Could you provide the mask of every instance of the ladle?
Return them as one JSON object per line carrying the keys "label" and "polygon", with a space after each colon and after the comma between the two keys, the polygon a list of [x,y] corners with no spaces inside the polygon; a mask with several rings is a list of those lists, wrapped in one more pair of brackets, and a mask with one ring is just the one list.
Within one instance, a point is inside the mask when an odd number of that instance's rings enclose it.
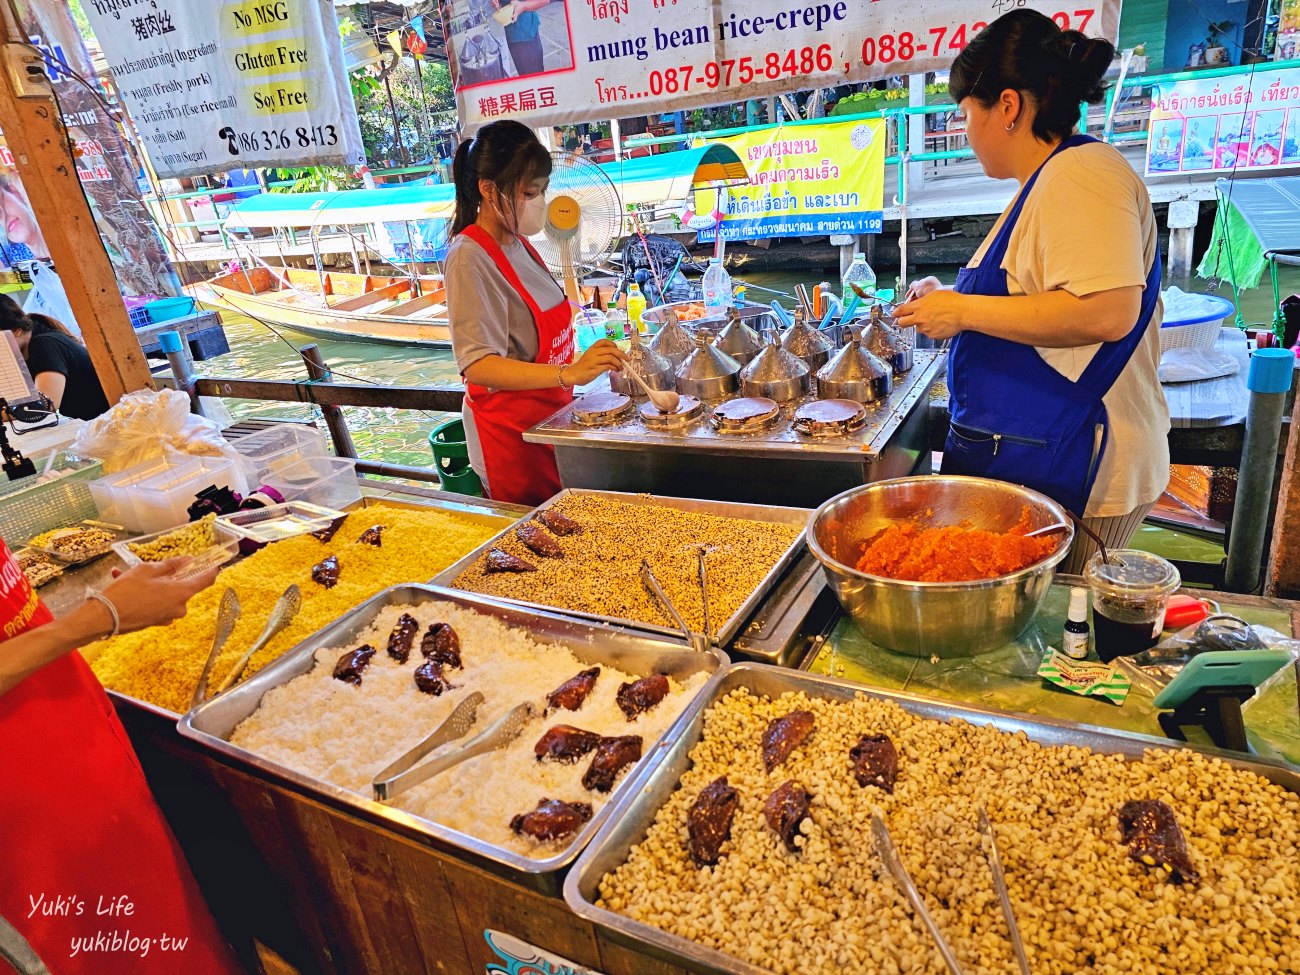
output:
{"label": "ladle", "polygon": [[662,413],[668,414],[676,411],[680,403],[680,395],[674,390],[663,391],[651,388],[634,368],[630,364],[625,362],[621,368],[624,373],[631,376],[647,395],[651,403]]}

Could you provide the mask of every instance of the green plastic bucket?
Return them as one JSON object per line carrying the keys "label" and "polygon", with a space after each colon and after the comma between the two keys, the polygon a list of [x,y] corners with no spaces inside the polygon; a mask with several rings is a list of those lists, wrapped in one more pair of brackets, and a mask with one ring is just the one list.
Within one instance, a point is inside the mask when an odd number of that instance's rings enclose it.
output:
{"label": "green plastic bucket", "polygon": [[454,418],[434,428],[428,439],[435,461],[436,469],[442,489],[449,492],[479,497],[483,496],[483,487],[481,481],[470,465],[465,432],[462,420]]}

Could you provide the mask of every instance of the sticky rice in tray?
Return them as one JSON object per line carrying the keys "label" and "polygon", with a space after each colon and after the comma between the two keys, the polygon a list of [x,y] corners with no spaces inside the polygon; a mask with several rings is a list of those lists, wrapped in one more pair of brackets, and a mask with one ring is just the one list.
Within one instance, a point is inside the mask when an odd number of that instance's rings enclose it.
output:
{"label": "sticky rice in tray", "polygon": [[[346,644],[321,647],[311,670],[265,693],[258,709],[236,727],[229,741],[277,765],[372,799],[372,778],[432,732],[466,696],[478,690],[486,698],[469,733],[446,748],[460,747],[513,707],[529,701],[537,713],[507,747],[464,762],[391,799],[387,804],[509,851],[533,858],[551,857],[571,843],[575,831],[543,839],[530,834],[521,820],[547,799],[598,812],[639,762],[633,760],[615,774],[606,792],[584,784],[594,760],[595,750],[567,762],[535,754],[539,740],[558,726],[569,726],[607,739],[638,736],[641,756],[646,756],[709,678],[703,670],[680,681],[667,677],[667,695],[631,719],[619,702],[619,690],[641,678],[603,664],[577,710],[551,706],[547,696],[595,665],[582,661],[562,644],[545,642],[488,615],[445,601],[384,607],[369,627]],[[419,687],[414,674],[429,661],[422,652],[423,639],[434,623],[447,623],[456,634],[461,666],[436,667],[446,686],[435,695]],[[406,615],[419,623],[406,662],[388,653],[389,638]],[[366,644],[376,649],[352,682],[334,676],[340,660]]]}

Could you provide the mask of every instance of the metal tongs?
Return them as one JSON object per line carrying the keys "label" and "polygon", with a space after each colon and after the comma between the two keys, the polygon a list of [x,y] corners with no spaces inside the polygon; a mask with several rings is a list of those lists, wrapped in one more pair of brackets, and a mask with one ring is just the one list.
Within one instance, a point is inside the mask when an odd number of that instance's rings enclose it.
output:
{"label": "metal tongs", "polygon": [[[877,851],[890,875],[903,891],[914,911],[926,927],[952,975],[964,975],[959,961],[926,907],[915,885],[903,864],[880,812],[874,812],[872,828]],[[1022,939],[1012,908],[994,832],[982,806],[979,812],[979,830],[988,843],[985,849],[994,883],[1008,927],[1014,953],[1022,975],[1031,975]]]}
{"label": "metal tongs", "polygon": [[883,818],[878,811],[873,813],[872,830],[877,852],[890,875],[906,896],[913,910],[926,927],[952,975],[964,975],[958,959],[926,907],[912,879],[904,866]]}
{"label": "metal tongs", "polygon": [[1022,975],[1031,975],[1030,969],[1022,938],[1014,914],[1002,866],[995,833],[984,808],[980,806],[978,823],[981,834],[988,842],[985,850],[993,878],[994,886],[999,898],[1008,927],[1011,943]]}
{"label": "metal tongs", "polygon": [[504,714],[479,734],[459,748],[451,750],[421,765],[415,764],[433,750],[464,735],[475,722],[477,708],[484,698],[480,692],[474,692],[458,705],[449,718],[431,735],[374,777],[372,784],[374,797],[379,801],[390,801],[400,794],[467,760],[503,747],[515,739],[537,712],[531,703],[520,704]]}
{"label": "metal tongs", "polygon": [[302,599],[300,590],[296,584],[292,584],[284,592],[275,605],[262,632],[254,643],[238,660],[218,689],[218,693],[223,693],[235,684],[242,676],[253,656],[262,649],[291,623],[301,609]]}
{"label": "metal tongs", "polygon": [[191,711],[208,698],[208,685],[212,669],[241,616],[241,605],[236,592],[233,588],[227,588],[220,603],[213,643],[190,702]]}
{"label": "metal tongs", "polygon": [[[685,635],[692,649],[702,652],[709,650],[711,639],[709,633],[699,634],[692,631],[665,592],[651,569],[648,560],[643,559],[641,570],[641,577],[645,585],[657,598]],[[703,554],[701,549],[700,564],[701,582],[703,585],[705,579],[703,567]],[[707,590],[706,593],[706,630],[708,629],[707,616]]]}

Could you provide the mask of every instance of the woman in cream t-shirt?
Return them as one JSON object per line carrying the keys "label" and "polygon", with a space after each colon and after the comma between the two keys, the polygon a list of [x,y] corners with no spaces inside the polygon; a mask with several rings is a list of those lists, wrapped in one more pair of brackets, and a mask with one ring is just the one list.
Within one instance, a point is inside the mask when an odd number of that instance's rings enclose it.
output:
{"label": "woman in cream t-shirt", "polygon": [[[953,338],[949,369],[953,424],[945,449],[944,470],[1015,481],[1040,490],[1082,515],[1109,545],[1125,546],[1167,484],[1169,416],[1157,374],[1162,313],[1157,227],[1145,186],[1123,156],[1109,145],[1076,134],[1080,103],[1101,97],[1100,81],[1114,54],[1110,43],[1061,29],[1047,17],[1025,8],[1001,17],[980,33],[954,62],[949,86],[967,118],[968,141],[989,176],[1016,179],[1022,187],[951,291],[931,277],[912,286],[916,298],[898,309],[899,322],[937,339]],[[1095,546],[1079,536],[1063,571],[1079,571]]]}

